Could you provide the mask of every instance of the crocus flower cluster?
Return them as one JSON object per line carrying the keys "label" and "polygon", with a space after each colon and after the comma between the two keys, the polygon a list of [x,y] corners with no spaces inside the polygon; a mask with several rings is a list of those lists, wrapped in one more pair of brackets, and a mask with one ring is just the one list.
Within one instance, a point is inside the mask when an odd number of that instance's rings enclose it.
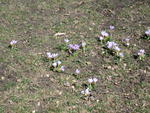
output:
{"label": "crocus flower cluster", "polygon": [[118,51],[122,50],[118,47],[118,44],[112,41],[110,42],[109,40],[106,44],[107,48],[113,50]]}
{"label": "crocus flower cluster", "polygon": [[106,44],[107,48],[111,50],[116,53],[117,53],[117,56],[122,57],[120,58],[124,57],[124,55],[121,51],[121,48],[119,48],[118,44],[112,41],[108,41]]}
{"label": "crocus flower cluster", "polygon": [[61,66],[61,61],[57,61],[53,63],[52,62],[52,66],[55,68],[59,66],[60,64]]}
{"label": "crocus flower cluster", "polygon": [[88,88],[86,89],[81,91],[81,95],[82,94],[87,96],[88,95],[90,95],[90,89]]}
{"label": "crocus flower cluster", "polygon": [[110,35],[105,31],[101,31],[101,35],[104,37],[108,37]]}
{"label": "crocus flower cluster", "polygon": [[96,78],[89,78],[88,81],[91,85],[91,83],[95,83],[99,80]]}
{"label": "crocus flower cluster", "polygon": [[10,43],[11,46],[15,45],[18,41],[14,40],[13,39]]}
{"label": "crocus flower cluster", "polygon": [[91,83],[88,85],[88,89],[87,87],[86,89],[81,91],[81,94],[86,95],[84,96],[90,95],[92,89],[94,88],[95,84],[98,80],[97,78],[89,78],[88,81],[88,83]]}
{"label": "crocus flower cluster", "polygon": [[101,31],[101,33],[99,37],[98,36],[98,40],[106,42],[110,39],[109,34],[105,31]]}
{"label": "crocus flower cluster", "polygon": [[48,52],[46,53],[48,58],[52,59],[58,56],[58,54],[56,53],[52,53]]}
{"label": "crocus flower cluster", "polygon": [[150,29],[146,31],[145,30],[145,34],[148,36],[150,36]]}
{"label": "crocus flower cluster", "polygon": [[138,55],[140,60],[143,60],[145,56],[145,50],[144,49],[140,49],[137,54]]}
{"label": "crocus flower cluster", "polygon": [[74,51],[78,50],[80,47],[80,45],[76,44],[70,44],[68,45],[69,49],[70,49]]}
{"label": "crocus flower cluster", "polygon": [[137,54],[139,55],[137,56],[143,56],[141,57],[145,56],[145,50],[144,49],[140,49]]}
{"label": "crocus flower cluster", "polygon": [[63,63],[60,61],[56,61],[52,63],[52,67],[51,67],[53,71],[60,71],[64,72],[65,71],[65,67],[60,65]]}

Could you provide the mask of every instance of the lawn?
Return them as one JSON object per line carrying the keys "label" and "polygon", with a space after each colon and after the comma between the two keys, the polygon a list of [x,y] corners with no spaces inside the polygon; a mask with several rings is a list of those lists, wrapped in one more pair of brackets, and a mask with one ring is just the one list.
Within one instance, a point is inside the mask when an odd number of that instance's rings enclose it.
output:
{"label": "lawn", "polygon": [[0,113],[149,113],[150,109],[150,26],[150,0],[0,0]]}

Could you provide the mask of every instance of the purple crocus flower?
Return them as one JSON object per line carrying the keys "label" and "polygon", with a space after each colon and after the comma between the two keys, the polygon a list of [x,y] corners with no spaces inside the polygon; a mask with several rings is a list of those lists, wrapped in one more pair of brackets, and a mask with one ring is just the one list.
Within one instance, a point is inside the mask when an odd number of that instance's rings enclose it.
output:
{"label": "purple crocus flower", "polygon": [[69,41],[69,39],[64,39],[64,40],[67,44]]}
{"label": "purple crocus flower", "polygon": [[139,56],[144,56],[145,52],[145,50],[144,49],[140,49],[138,53]]}
{"label": "purple crocus flower", "polygon": [[10,43],[10,45],[14,45],[19,41],[14,40],[13,39]]}
{"label": "purple crocus flower", "polygon": [[115,28],[115,27],[111,25],[109,26],[110,30],[116,29]]}
{"label": "purple crocus flower", "polygon": [[107,45],[107,48],[111,49],[115,49],[113,48],[117,46],[117,43],[113,42],[110,42],[108,41],[106,45]]}
{"label": "purple crocus flower", "polygon": [[101,31],[101,35],[104,37],[108,37],[110,35],[105,31]]}
{"label": "purple crocus flower", "polygon": [[76,44],[69,44],[68,47],[73,50],[78,50],[80,47],[80,45]]}

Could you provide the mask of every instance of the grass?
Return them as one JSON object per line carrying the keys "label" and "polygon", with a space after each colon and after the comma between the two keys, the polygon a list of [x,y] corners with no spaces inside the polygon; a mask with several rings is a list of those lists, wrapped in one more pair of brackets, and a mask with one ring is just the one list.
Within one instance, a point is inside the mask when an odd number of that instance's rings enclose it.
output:
{"label": "grass", "polygon": [[[112,0],[38,0],[34,1],[30,0],[23,1],[13,0],[0,0],[0,113],[35,113],[61,113],[120,113],[124,112],[139,113],[148,113],[150,109],[149,103],[150,99],[149,96],[150,54],[149,36],[143,37],[145,32],[149,26],[150,8],[148,0],[139,1],[133,0],[125,0],[127,1],[116,0],[112,2]],[[104,48],[104,44],[100,43],[97,38],[102,30],[105,30],[111,34],[112,40],[119,44],[122,49],[125,56],[121,61],[112,55]],[[50,70],[50,64],[53,62],[46,59],[46,52],[59,53],[58,61],[60,59],[65,67],[65,72],[55,72]],[[71,44],[79,44],[84,40],[87,44],[84,52],[81,48],[72,55],[68,54],[67,45],[64,41],[65,38],[69,39]],[[98,80],[93,90],[89,96],[85,96],[81,94],[81,91],[87,88],[88,84],[87,80],[92,77],[96,77]],[[143,60],[135,59],[134,56],[140,48],[146,50],[146,55]],[[129,37],[131,46],[127,47],[122,44],[122,39]],[[18,41],[14,48],[10,48],[8,47],[11,40],[16,40]],[[109,25],[115,25],[115,30],[109,30]],[[75,69],[80,69],[80,74],[75,74]],[[54,36],[58,33],[67,33],[61,36]]]}

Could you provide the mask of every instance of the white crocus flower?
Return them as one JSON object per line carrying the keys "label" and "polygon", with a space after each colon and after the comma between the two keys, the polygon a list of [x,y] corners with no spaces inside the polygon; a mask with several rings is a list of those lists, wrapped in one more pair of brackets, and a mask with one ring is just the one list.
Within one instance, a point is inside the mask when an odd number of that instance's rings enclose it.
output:
{"label": "white crocus flower", "polygon": [[131,44],[127,42],[126,45],[127,46],[129,46]]}
{"label": "white crocus flower", "polygon": [[52,65],[53,67],[57,67],[57,63],[55,61]]}
{"label": "white crocus flower", "polygon": [[57,61],[57,64],[60,65],[61,63],[61,61]]}
{"label": "white crocus flower", "polygon": [[79,74],[81,72],[79,71],[81,70],[77,69],[75,70],[76,74]]}
{"label": "white crocus flower", "polygon": [[65,70],[64,66],[61,66],[61,69],[60,67],[61,71],[65,71]]}
{"label": "white crocus flower", "polygon": [[120,53],[119,54],[120,57],[124,57],[124,55],[122,52]]}
{"label": "white crocus flower", "polygon": [[97,83],[96,82],[99,80],[97,78],[93,78],[93,82]]}
{"label": "white crocus flower", "polygon": [[46,53],[48,58],[52,58],[52,54],[49,52]]}
{"label": "white crocus flower", "polygon": [[89,95],[90,93],[89,89],[88,87],[85,91],[85,95]]}
{"label": "white crocus flower", "polygon": [[116,47],[115,45],[114,50],[118,51],[122,50],[117,46]]}
{"label": "white crocus flower", "polygon": [[85,95],[89,95],[90,93],[90,92],[89,88],[86,89],[81,91],[81,94]]}
{"label": "white crocus flower", "polygon": [[86,42],[82,42],[81,44],[83,48],[84,47],[86,46]]}
{"label": "white crocus flower", "polygon": [[82,89],[81,94],[83,94],[84,96],[85,92],[84,89],[83,91]]}
{"label": "white crocus flower", "polygon": [[105,37],[99,36],[99,40],[102,41],[104,38]]}

